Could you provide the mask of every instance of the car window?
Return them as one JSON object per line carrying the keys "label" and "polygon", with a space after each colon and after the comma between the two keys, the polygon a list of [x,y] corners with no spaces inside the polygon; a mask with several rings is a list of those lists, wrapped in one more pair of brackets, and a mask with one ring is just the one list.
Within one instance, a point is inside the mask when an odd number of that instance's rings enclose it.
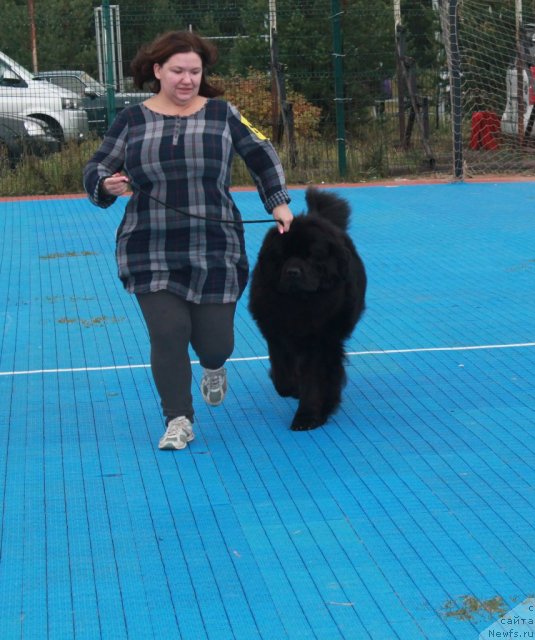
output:
{"label": "car window", "polygon": [[53,76],[48,79],[58,86],[73,92],[82,98],[84,95],[84,85],[79,79],[74,76]]}
{"label": "car window", "polygon": [[81,78],[87,89],[98,95],[104,95],[106,92],[106,88],[91,76],[85,72],[82,71]]}
{"label": "car window", "polygon": [[19,84],[20,80],[19,76],[8,66],[0,60],[0,85],[5,86],[13,86]]}

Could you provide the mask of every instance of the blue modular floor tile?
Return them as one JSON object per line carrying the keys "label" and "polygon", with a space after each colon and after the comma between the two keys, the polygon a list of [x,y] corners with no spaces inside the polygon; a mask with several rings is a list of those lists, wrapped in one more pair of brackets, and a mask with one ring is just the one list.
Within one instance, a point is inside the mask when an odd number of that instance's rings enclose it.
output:
{"label": "blue modular floor tile", "polygon": [[[192,352],[197,436],[185,451],[170,453],[156,449],[164,425],[150,371],[147,333],[135,301],[115,278],[114,235],[125,200],[102,212],[82,198],[0,201],[0,615],[2,640],[122,639],[133,640],[470,640],[535,591],[535,441],[533,434],[535,399],[535,231],[532,208],[535,182],[341,187],[335,190],[350,201],[354,211],[350,232],[365,261],[369,279],[366,314],[346,345],[348,382],[341,407],[324,428],[296,434],[289,429],[296,401],[278,397],[271,384],[265,345],[247,309],[247,289],[236,313],[236,348],[228,367],[230,387],[223,407],[205,407],[198,391],[201,371]],[[263,208],[255,192],[234,193],[245,218],[256,219]],[[256,225],[246,229],[246,245],[253,266],[266,229]],[[294,212],[304,208],[304,189],[292,189]]]}

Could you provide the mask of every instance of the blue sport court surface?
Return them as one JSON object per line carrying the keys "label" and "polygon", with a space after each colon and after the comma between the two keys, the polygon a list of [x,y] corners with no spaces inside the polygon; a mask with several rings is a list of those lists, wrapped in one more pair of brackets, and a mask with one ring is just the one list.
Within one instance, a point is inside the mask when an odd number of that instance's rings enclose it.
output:
{"label": "blue sport court surface", "polygon": [[[206,407],[198,389],[201,368],[195,363],[196,440],[183,452],[160,452],[156,446],[164,428],[148,363],[148,338],[138,307],[116,278],[114,235],[126,200],[105,211],[93,207],[84,197],[0,201],[0,639],[5,640],[121,639],[146,640],[309,640],[477,640],[527,628],[535,636],[535,621],[511,612],[521,605],[534,613],[535,554],[535,182],[483,183],[332,187],[353,205],[351,234],[365,262],[369,278],[366,314],[347,344],[349,377],[341,408],[325,427],[307,433],[288,430],[296,401],[278,397],[269,380],[266,346],[247,310],[247,292],[240,302],[236,325],[236,349],[228,366],[230,390],[222,407]],[[265,215],[256,192],[238,191],[234,197],[247,220]],[[252,265],[267,225],[248,225],[245,236]],[[304,210],[304,188],[292,189],[294,213]]]}

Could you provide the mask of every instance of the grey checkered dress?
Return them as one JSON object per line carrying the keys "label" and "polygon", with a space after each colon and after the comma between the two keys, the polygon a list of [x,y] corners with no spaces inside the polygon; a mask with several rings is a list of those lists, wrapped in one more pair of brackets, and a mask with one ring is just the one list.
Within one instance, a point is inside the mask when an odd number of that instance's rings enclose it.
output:
{"label": "grey checkered dress", "polygon": [[[133,189],[116,236],[116,252],[119,276],[127,290],[135,294],[166,289],[194,303],[226,303],[236,301],[242,294],[248,279],[248,264],[245,248],[243,226],[193,218],[177,213],[173,208],[200,216],[225,220],[240,220],[241,216],[230,194],[231,164],[235,151],[243,158],[254,180],[267,212],[278,205],[290,201],[279,159],[270,142],[255,131],[232,105],[220,99],[210,99],[200,111],[187,117],[167,116],[152,111],[142,104],[133,105],[120,112],[111,126],[100,147],[88,163],[84,172],[84,185],[91,201],[104,209],[117,199],[103,193],[99,187],[103,179],[118,171],[123,171],[129,176]],[[145,194],[149,194],[166,205],[160,204]]]}

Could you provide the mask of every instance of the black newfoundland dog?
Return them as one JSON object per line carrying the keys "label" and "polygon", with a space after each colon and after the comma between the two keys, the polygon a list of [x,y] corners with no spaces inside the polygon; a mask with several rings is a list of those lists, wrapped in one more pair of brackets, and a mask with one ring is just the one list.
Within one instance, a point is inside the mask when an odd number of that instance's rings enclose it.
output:
{"label": "black newfoundland dog", "polygon": [[366,275],[363,263],[346,231],[350,214],[349,204],[343,199],[326,191],[309,188],[306,194],[308,212],[295,217],[289,232],[281,235],[275,227],[267,233],[260,250],[257,263],[252,273],[249,308],[267,343],[271,367],[271,377],[276,390],[281,396],[299,399],[298,408],[291,424],[291,430],[309,430],[322,426],[340,404],[342,388],[346,382],[344,364],[344,343],[356,325],[365,308]]}

